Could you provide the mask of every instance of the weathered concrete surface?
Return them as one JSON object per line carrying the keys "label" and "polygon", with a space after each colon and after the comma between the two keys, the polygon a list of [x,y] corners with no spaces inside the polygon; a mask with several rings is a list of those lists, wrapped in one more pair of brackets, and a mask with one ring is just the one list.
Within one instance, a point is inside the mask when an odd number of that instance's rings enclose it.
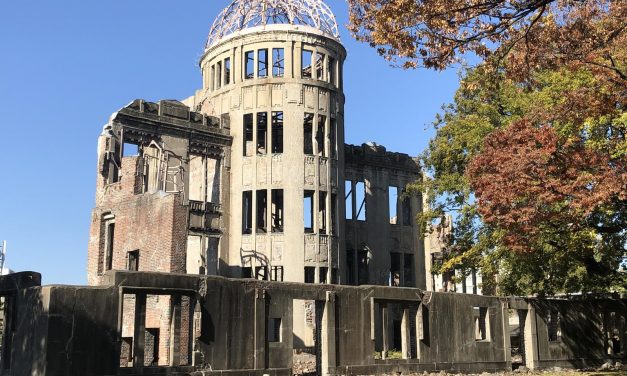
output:
{"label": "weathered concrete surface", "polygon": [[[535,317],[536,329],[529,337],[527,367],[534,368],[598,366],[608,361],[626,362],[625,350],[609,355],[606,346],[607,332],[618,333],[619,340],[625,341],[624,317],[627,313],[627,298],[623,296],[583,299],[532,299],[491,297],[450,293],[432,293],[413,288],[398,288],[371,286],[318,285],[164,273],[108,272],[103,274],[103,285],[99,287],[71,286],[39,286],[38,274],[25,273],[0,277],[0,292],[7,300],[5,322],[8,318],[17,324],[5,328],[3,361],[10,359],[10,371],[4,368],[2,375],[56,375],[173,374],[194,372],[198,374],[262,374],[289,375],[293,366],[294,316],[291,303],[296,299],[315,302],[316,322],[321,334],[315,343],[319,372],[326,374],[354,374],[403,373],[441,370],[467,372],[511,370],[509,356],[508,309],[527,310],[527,318]],[[141,362],[128,367],[120,367],[121,341],[121,324],[124,313],[123,294],[139,299],[143,296],[167,296],[173,307],[184,299],[191,299],[189,336],[171,326],[170,340],[179,342],[190,341],[194,350],[182,355],[180,366],[146,366]],[[380,353],[377,343],[390,351],[401,335],[402,359],[387,359],[393,352]],[[485,337],[477,332],[476,312],[485,309]],[[556,332],[549,328],[547,312],[561,312]],[[403,313],[401,326],[387,324],[381,320],[394,320],[395,310]],[[276,337],[269,333],[271,320],[280,320]],[[133,353],[143,353],[138,336],[133,343]],[[131,315],[138,327],[145,325],[144,316]]]}

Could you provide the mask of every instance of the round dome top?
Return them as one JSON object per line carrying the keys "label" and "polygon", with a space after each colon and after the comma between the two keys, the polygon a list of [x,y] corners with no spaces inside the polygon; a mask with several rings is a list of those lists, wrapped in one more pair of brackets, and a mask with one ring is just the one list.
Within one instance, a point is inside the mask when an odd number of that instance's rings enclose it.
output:
{"label": "round dome top", "polygon": [[233,33],[249,28],[274,24],[302,25],[314,28],[326,35],[335,39],[339,39],[338,26],[334,15],[328,6],[321,0],[233,0],[231,4],[224,9],[214,21],[210,31],[206,47],[209,48],[225,37]]}

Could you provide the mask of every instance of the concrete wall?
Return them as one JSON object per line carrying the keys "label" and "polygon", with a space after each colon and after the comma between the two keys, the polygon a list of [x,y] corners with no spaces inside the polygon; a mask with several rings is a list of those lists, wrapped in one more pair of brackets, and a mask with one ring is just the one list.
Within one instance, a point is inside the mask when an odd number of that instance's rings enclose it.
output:
{"label": "concrete wall", "polygon": [[[211,375],[227,370],[234,374],[289,374],[293,365],[294,315],[292,305],[295,300],[314,301],[316,316],[315,323],[320,329],[316,342],[319,369],[322,374],[365,374],[446,370],[475,372],[505,370],[511,367],[508,321],[508,309],[524,310],[528,313],[524,325],[526,364],[529,368],[566,367],[598,365],[608,360],[624,362],[627,358],[624,348],[619,353],[607,354],[606,339],[609,332],[625,341],[624,319],[627,314],[627,299],[623,297],[556,299],[552,300],[491,297],[450,293],[425,292],[419,289],[364,286],[314,285],[157,273],[105,272],[102,287],[66,286],[38,286],[37,274],[19,274],[0,277],[0,295],[12,297],[5,309],[5,320],[12,316],[18,325],[6,327],[4,340],[5,359],[11,359],[10,370],[2,369],[1,375],[45,375],[182,374]],[[166,296],[171,303],[170,344],[167,365],[144,367],[144,328],[149,320],[146,314],[146,295]],[[135,366],[120,368],[123,294],[131,294],[140,302],[132,317],[135,326],[133,349]],[[561,311],[558,341],[548,341],[547,311]],[[277,340],[271,343],[270,320],[281,319]],[[477,311],[485,311],[484,337],[477,330]],[[401,312],[401,325],[388,325],[396,316],[393,310]],[[391,350],[394,342],[402,343],[398,359]],[[186,299],[193,308],[185,313],[181,302]],[[182,330],[188,324],[191,337]],[[29,283],[17,283],[30,277]]]}

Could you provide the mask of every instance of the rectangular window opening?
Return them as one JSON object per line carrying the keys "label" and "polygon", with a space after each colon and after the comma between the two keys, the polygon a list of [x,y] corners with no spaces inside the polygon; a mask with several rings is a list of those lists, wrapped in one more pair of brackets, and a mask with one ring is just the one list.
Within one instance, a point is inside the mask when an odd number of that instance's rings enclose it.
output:
{"label": "rectangular window opening", "polygon": [[490,341],[489,330],[489,326],[488,307],[479,307],[475,306],[473,309],[473,314],[475,326],[475,341]]}
{"label": "rectangular window opening", "polygon": [[398,187],[393,186],[389,186],[388,190],[389,206],[389,224],[397,224],[398,222],[397,210],[398,200]]}
{"label": "rectangular window opening", "polygon": [[258,112],[257,115],[257,155],[265,155],[267,152],[267,135],[268,123],[267,112]]}
{"label": "rectangular window opening", "polygon": [[273,48],[272,53],[272,75],[275,77],[283,77],[284,75],[284,48]]}
{"label": "rectangular window opening", "polygon": [[312,60],[313,52],[310,50],[303,49],[301,53],[301,77],[304,78],[312,78]]}
{"label": "rectangular window opening", "polygon": [[252,216],[253,212],[252,205],[252,191],[244,191],[242,194],[242,234],[252,234]]}
{"label": "rectangular window opening", "polygon": [[303,151],[305,155],[313,155],[313,139],[312,141],[313,133],[313,123],[314,115],[311,113],[304,113],[304,136],[303,143],[304,147]]}
{"label": "rectangular window opening", "polygon": [[366,210],[366,190],[364,182],[356,182],[355,187],[355,195],[357,212],[354,219],[362,221],[366,221],[367,217]]}
{"label": "rectangular window opening", "polygon": [[215,65],[212,65],[211,68],[211,73],[210,80],[211,84],[210,89],[213,91],[215,88]]}
{"label": "rectangular window opening", "polygon": [[330,157],[335,159],[336,157],[337,159],[337,123],[336,119],[332,118],[330,120],[330,127],[329,131],[330,141],[329,140],[330,146],[329,144],[330,150]]}
{"label": "rectangular window opening", "polygon": [[267,77],[268,75],[268,50],[266,49],[259,49],[258,51],[257,72],[258,70],[257,76],[260,77]]}
{"label": "rectangular window opening", "polygon": [[415,284],[414,279],[414,254],[404,254],[403,268],[404,270],[404,277],[403,286],[408,287],[414,287]]}
{"label": "rectangular window opening", "polygon": [[319,233],[323,234],[326,233],[327,223],[327,202],[326,198],[328,193],[320,191],[319,193],[318,208],[318,221]]}
{"label": "rectangular window opening", "polygon": [[352,181],[346,179],[345,184],[345,219],[353,219],[353,198],[354,194],[352,186]]}
{"label": "rectangular window opening", "polygon": [[243,140],[243,156],[253,156],[253,114],[245,114],[243,120],[243,129],[244,135]]}
{"label": "rectangular window opening", "polygon": [[326,117],[322,115],[318,115],[318,118],[316,132],[316,139],[317,155],[325,157],[326,155],[326,134],[325,130],[326,126]]}
{"label": "rectangular window opening", "polygon": [[271,269],[271,280],[274,281],[283,281],[283,274],[284,270],[283,266],[272,266]]}
{"label": "rectangular window opening", "polygon": [[106,240],[105,247],[105,270],[112,270],[113,266],[113,257],[115,229],[115,223],[108,221],[105,225],[105,232],[106,230],[105,237],[105,242]]}
{"label": "rectangular window opening", "polygon": [[315,267],[305,267],[304,270],[304,282],[307,283],[314,283],[315,281]]}
{"label": "rectangular window opening", "polygon": [[560,340],[561,336],[560,319],[561,319],[560,314],[558,310],[550,310],[549,313],[547,322],[548,336],[548,340],[551,342],[556,342]]}
{"label": "rectangular window opening", "polygon": [[268,267],[266,266],[259,266],[255,267],[255,279],[262,280],[269,280],[268,269]]}
{"label": "rectangular window opening", "polygon": [[336,234],[338,233],[337,224],[337,195],[335,194],[331,194],[331,225],[330,230],[331,234]]}
{"label": "rectangular window opening", "polygon": [[316,79],[320,80],[324,80],[324,66],[325,56],[323,53],[317,52],[316,55]]}
{"label": "rectangular window opening", "polygon": [[139,269],[139,250],[133,250],[135,251],[130,251],[128,252],[128,256],[127,269],[130,271],[138,271]]}
{"label": "rectangular window opening", "polygon": [[125,142],[124,141],[122,150],[123,152],[123,157],[128,157],[139,156],[140,154],[140,149],[138,144],[131,143],[127,142]]}
{"label": "rectangular window opening", "polygon": [[357,281],[356,282],[355,269],[355,252],[356,251],[348,249],[347,252],[346,257],[347,257],[346,261],[347,269],[347,283],[350,285],[355,285]]}
{"label": "rectangular window opening", "polygon": [[366,250],[362,250],[358,252],[358,281],[357,281],[359,285],[368,284],[369,277],[368,274],[368,256]]}
{"label": "rectangular window opening", "polygon": [[314,230],[313,225],[314,219],[313,215],[314,215],[313,207],[314,191],[310,190],[305,190],[304,193],[303,207],[304,211],[303,213],[304,225],[304,229],[305,233],[313,233]]}
{"label": "rectangular window opening", "polygon": [[256,214],[256,218],[257,232],[263,233],[267,232],[267,226],[266,222],[267,214],[267,190],[256,190],[256,208],[257,206]]}
{"label": "rectangular window opening", "polygon": [[328,267],[320,267],[319,270],[320,275],[319,278],[320,283],[325,284],[329,283],[328,278]]}
{"label": "rectangular window opening", "polygon": [[329,56],[327,60],[328,68],[327,67],[328,73],[328,80],[332,85],[336,85],[335,78],[336,77],[335,70],[335,59]]}
{"label": "rectangular window opening", "polygon": [[216,87],[218,90],[221,86],[222,74],[222,62],[217,62],[216,65]]}
{"label": "rectangular window opening", "polygon": [[272,112],[272,153],[283,153],[283,111],[278,111],[276,112]]}
{"label": "rectangular window opening", "polygon": [[244,278],[252,278],[252,267],[242,267],[241,270],[241,277]]}
{"label": "rectangular window opening", "polygon": [[[405,196],[402,200],[402,219],[403,223],[401,223],[405,226],[411,226],[412,224],[412,214],[410,197]],[[405,191],[404,194],[406,194]]]}
{"label": "rectangular window opening", "polygon": [[226,58],[224,61],[224,84],[226,85],[230,84],[231,67],[230,58]]}
{"label": "rectangular window opening", "polygon": [[398,253],[391,253],[391,264],[390,269],[389,286],[397,287],[401,286],[401,273],[400,275],[401,267],[401,255]]}
{"label": "rectangular window opening", "polygon": [[271,189],[271,200],[272,210],[271,214],[272,226],[272,232],[280,233],[283,232],[284,210],[284,204],[283,189]]}
{"label": "rectangular window opening", "polygon": [[268,342],[282,342],[281,333],[281,318],[268,318],[267,325],[267,330]]}
{"label": "rectangular window opening", "polygon": [[254,78],[254,51],[249,51],[245,52],[245,79],[250,79]]}

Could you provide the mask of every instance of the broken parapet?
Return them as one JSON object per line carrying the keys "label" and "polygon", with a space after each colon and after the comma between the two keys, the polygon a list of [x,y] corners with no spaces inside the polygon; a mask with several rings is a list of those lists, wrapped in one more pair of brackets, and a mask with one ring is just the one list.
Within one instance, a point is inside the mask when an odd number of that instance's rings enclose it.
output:
{"label": "broken parapet", "polygon": [[365,143],[360,146],[355,145],[345,144],[345,163],[356,165],[370,165],[383,168],[402,170],[409,172],[420,173],[420,165],[417,159],[403,153],[393,152],[388,152],[384,146],[377,144],[373,142]]}

